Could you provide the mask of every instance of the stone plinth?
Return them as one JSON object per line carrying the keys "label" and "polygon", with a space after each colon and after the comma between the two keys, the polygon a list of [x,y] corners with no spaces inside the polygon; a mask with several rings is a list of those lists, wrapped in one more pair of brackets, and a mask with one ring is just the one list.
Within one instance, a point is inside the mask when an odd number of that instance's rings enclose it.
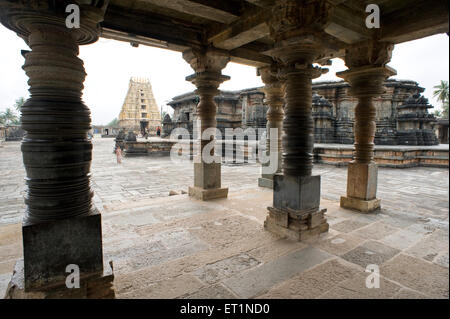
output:
{"label": "stone plinth", "polygon": [[300,241],[312,236],[328,231],[329,227],[325,217],[326,209],[320,209],[320,176],[294,176],[277,174],[274,176],[273,199],[273,207],[268,207],[269,213],[264,224],[266,229],[281,236]]}
{"label": "stone plinth", "polygon": [[102,241],[101,215],[96,209],[90,215],[70,218],[46,223],[31,224],[24,222],[22,229],[23,237],[23,252],[24,258],[25,288],[30,289],[51,285],[65,279],[67,275],[66,270],[67,265],[72,264],[78,265],[81,274],[87,274],[101,272],[103,265]]}
{"label": "stone plinth", "polygon": [[51,285],[40,287],[40,290],[30,290],[25,288],[24,261],[20,259],[15,266],[12,278],[9,284],[5,295],[5,299],[111,299],[115,298],[115,292],[113,286],[113,282],[114,278],[112,261],[105,265],[102,271],[83,276],[80,276],[80,284],[79,288],[67,288],[65,281],[65,279]]}
{"label": "stone plinth", "polygon": [[189,196],[193,197],[200,200],[205,200],[221,198],[226,198],[228,194],[228,188],[221,188],[221,159],[217,155],[212,163],[208,163],[202,162],[200,157],[196,156],[194,159],[194,186],[189,188]]}
{"label": "stone plinth", "polygon": [[348,166],[347,187],[347,196],[341,196],[341,207],[357,210],[363,212],[370,212],[379,209],[381,201],[376,198],[377,186],[377,179],[378,171],[377,164],[373,162],[371,163],[364,163],[350,162]]}

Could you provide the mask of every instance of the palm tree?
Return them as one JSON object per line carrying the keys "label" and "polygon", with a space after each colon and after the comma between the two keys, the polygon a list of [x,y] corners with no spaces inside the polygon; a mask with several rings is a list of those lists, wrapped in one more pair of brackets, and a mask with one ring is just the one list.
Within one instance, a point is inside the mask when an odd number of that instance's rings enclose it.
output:
{"label": "palm tree", "polygon": [[23,97],[21,97],[15,101],[14,107],[19,113],[21,110],[21,108],[26,101],[27,100]]}
{"label": "palm tree", "polygon": [[1,116],[3,119],[6,125],[13,124],[19,124],[19,120],[17,116],[11,108],[7,108],[3,114]]}
{"label": "palm tree", "polygon": [[449,112],[449,85],[448,81],[445,81],[441,80],[439,85],[434,86],[435,91],[433,93],[433,97],[435,97],[442,103],[442,107],[443,111],[442,114],[444,118],[448,118]]}

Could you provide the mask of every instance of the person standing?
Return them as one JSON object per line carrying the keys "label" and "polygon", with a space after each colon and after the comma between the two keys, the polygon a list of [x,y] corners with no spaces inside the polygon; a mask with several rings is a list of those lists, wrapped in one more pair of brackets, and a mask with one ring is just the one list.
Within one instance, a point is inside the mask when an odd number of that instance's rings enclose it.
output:
{"label": "person standing", "polygon": [[122,151],[119,145],[118,147],[117,145],[116,149],[115,154],[116,152],[117,164],[121,164],[122,162]]}

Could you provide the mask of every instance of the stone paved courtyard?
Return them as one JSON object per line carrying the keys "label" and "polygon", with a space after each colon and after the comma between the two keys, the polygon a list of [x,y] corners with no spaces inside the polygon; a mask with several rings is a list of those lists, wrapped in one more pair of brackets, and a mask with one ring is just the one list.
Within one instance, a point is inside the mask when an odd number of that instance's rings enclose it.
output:
{"label": "stone paved courtyard", "polygon": [[[125,158],[122,165],[117,165],[112,151],[114,140],[95,137],[93,141],[92,185],[95,193],[95,203],[103,212],[104,260],[114,260],[116,294],[120,298],[382,298],[448,298],[449,230],[448,169],[428,168],[395,169],[379,168],[378,197],[382,199],[382,210],[375,214],[363,214],[341,209],[338,202],[346,187],[346,168],[316,164],[314,173],[322,175],[322,206],[328,209],[329,232],[316,239],[300,243],[283,240],[263,230],[266,209],[271,203],[272,191],[256,187],[260,171],[258,164],[236,166],[226,165],[222,166],[222,185],[229,187],[229,199],[206,202],[194,201],[183,193],[193,181],[192,163],[172,163],[169,158]],[[24,172],[19,142],[7,142],[0,149],[0,295],[4,293],[16,260],[21,257],[21,217],[23,213]],[[369,263],[380,267],[381,285],[380,289],[368,289],[365,284],[368,274],[364,270]],[[176,196],[168,196],[171,189],[181,194]]]}

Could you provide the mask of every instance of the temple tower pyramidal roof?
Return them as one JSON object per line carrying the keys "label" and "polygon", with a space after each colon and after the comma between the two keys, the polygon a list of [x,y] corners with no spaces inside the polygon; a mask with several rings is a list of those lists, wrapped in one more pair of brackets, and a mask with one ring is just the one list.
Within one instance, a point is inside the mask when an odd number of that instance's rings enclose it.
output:
{"label": "temple tower pyramidal roof", "polygon": [[149,78],[131,77],[129,83],[129,87],[119,117],[119,126],[128,131],[133,131],[136,133],[142,133],[147,132],[151,134],[155,134],[158,127],[161,127],[161,115],[155,99]]}

